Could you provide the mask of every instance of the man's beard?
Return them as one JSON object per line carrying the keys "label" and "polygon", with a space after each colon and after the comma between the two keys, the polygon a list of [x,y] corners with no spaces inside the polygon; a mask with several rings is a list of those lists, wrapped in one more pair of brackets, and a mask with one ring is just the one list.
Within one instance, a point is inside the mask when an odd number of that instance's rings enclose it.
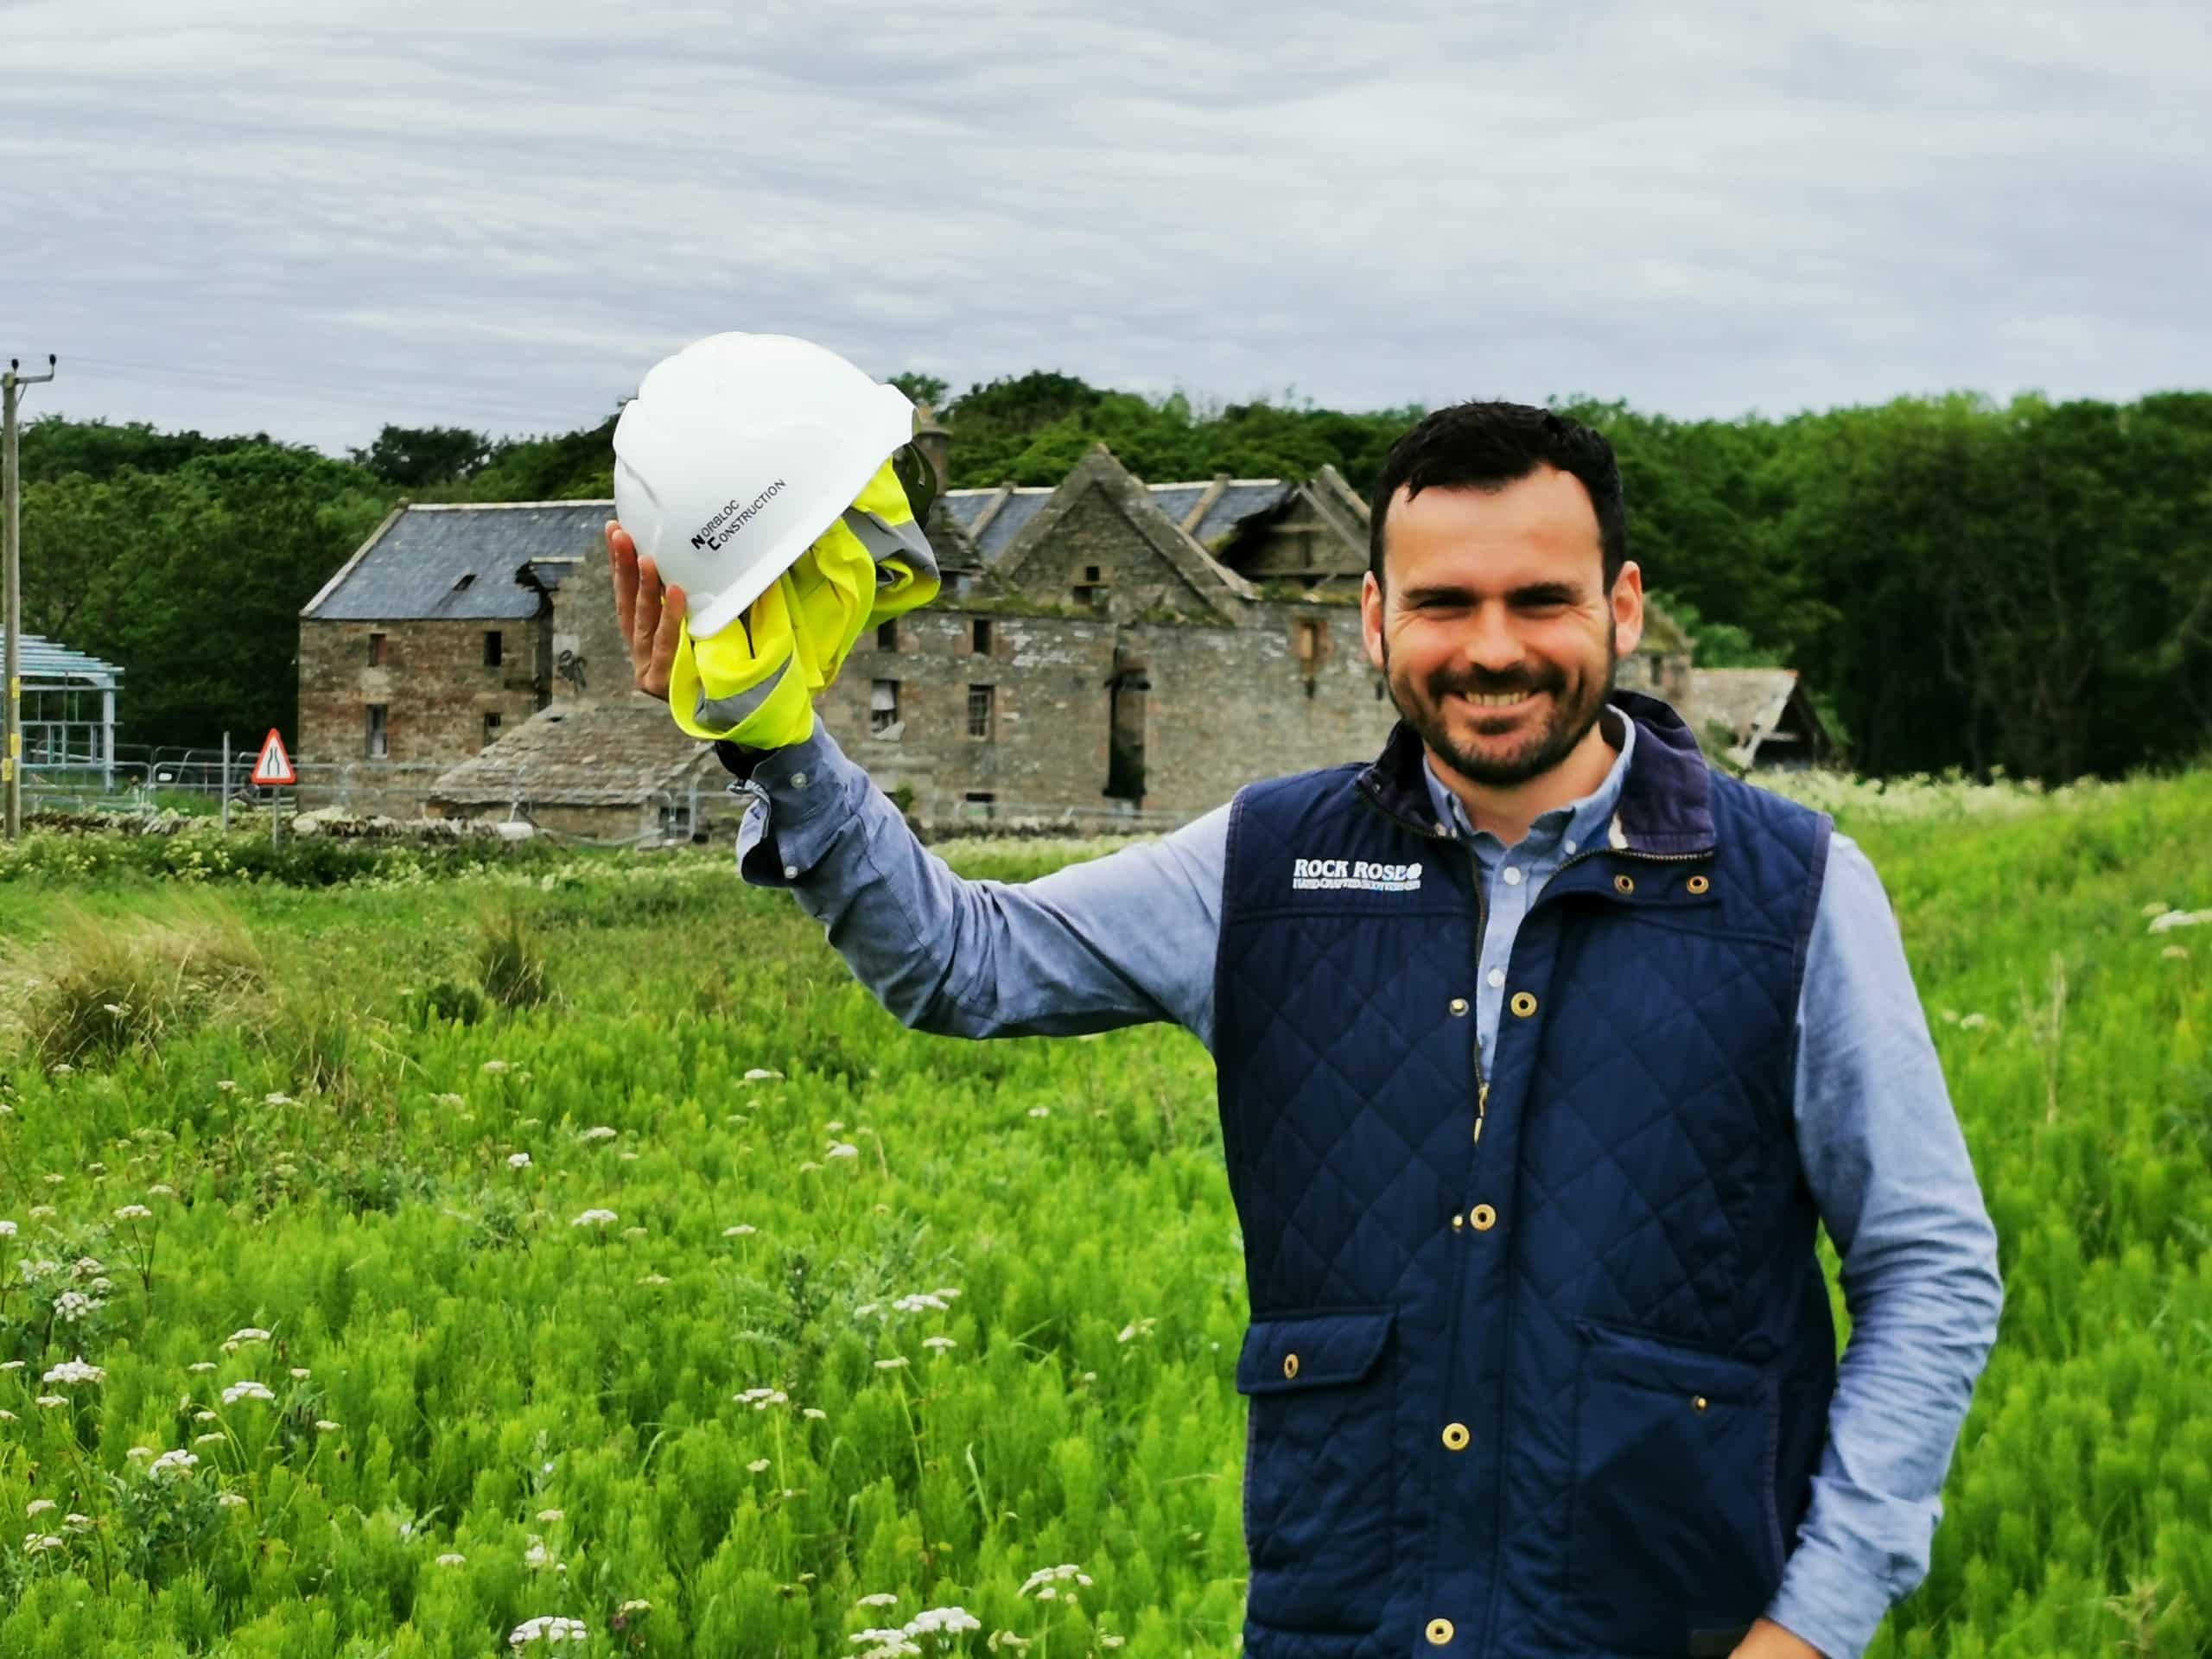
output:
{"label": "man's beard", "polygon": [[[1577,674],[1572,680],[1554,667],[1538,668],[1497,680],[1464,670],[1432,675],[1426,684],[1427,703],[1416,701],[1391,669],[1387,638],[1382,643],[1385,677],[1389,696],[1399,714],[1445,765],[1474,785],[1495,788],[1513,787],[1541,776],[1560,764],[1578,746],[1597,721],[1615,684],[1617,625],[1609,614],[1604,676],[1599,683]],[[1535,729],[1512,749],[1483,753],[1463,747],[1452,736],[1443,712],[1444,699],[1449,695],[1490,695],[1534,690],[1548,696]]]}

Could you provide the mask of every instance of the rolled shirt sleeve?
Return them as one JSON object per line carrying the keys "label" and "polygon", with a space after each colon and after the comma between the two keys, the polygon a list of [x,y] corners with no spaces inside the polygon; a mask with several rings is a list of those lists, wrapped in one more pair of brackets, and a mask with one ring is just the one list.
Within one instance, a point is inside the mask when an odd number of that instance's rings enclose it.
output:
{"label": "rolled shirt sleeve", "polygon": [[1180,1024],[1211,1045],[1213,979],[1229,808],[1220,808],[1173,834],[1020,884],[960,879],[917,841],[897,809],[817,721],[806,742],[764,755],[733,790],[746,803],[738,833],[738,869],[748,884],[789,888],[857,976],[904,1025],[926,1032],[972,1038],[1078,1034],[1158,1020]]}
{"label": "rolled shirt sleeve", "polygon": [[1852,1327],[1829,1413],[1829,1440],[1813,1485],[1812,1503],[1767,1616],[1833,1659],[1859,1659],[1889,1608],[1925,1578],[1947,1471],[1979,1376],[1996,1337],[2002,1301],[1995,1238],[1884,889],[1866,855],[1846,836],[1834,835],[1809,945],[1800,1003],[1796,1115],[1804,1175],[1838,1251]]}

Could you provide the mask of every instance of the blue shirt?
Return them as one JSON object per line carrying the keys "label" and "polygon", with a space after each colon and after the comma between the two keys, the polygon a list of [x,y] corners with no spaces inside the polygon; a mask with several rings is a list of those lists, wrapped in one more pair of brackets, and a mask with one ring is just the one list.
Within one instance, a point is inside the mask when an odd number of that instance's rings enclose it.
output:
{"label": "blue shirt", "polygon": [[[1853,1332],[1842,1357],[1813,1500],[1766,1616],[1834,1659],[1859,1659],[1890,1606],[1925,1577],[1945,1473],[1976,1382],[1995,1338],[2002,1300],[1995,1239],[1880,879],[1854,842],[1835,834],[1814,921],[1797,1016],[1795,1117],[1803,1176],[1838,1252]],[[862,982],[909,1027],[962,1037],[1078,1034],[1157,1020],[1183,1025],[1211,1049],[1213,982],[1230,809],[1219,807],[1172,835],[1018,885],[959,879],[915,840],[894,807],[818,723],[807,742],[767,754],[733,791],[746,802],[736,855],[748,882],[789,887]],[[1471,827],[1458,798],[1427,772],[1440,826],[1454,830],[1474,863],[1487,908],[1477,1007],[1480,1052],[1490,1065],[1515,934],[1543,885],[1567,858],[1607,835],[1636,739],[1635,724],[1608,708],[1603,730],[1619,753],[1592,794],[1542,814],[1514,846]]]}

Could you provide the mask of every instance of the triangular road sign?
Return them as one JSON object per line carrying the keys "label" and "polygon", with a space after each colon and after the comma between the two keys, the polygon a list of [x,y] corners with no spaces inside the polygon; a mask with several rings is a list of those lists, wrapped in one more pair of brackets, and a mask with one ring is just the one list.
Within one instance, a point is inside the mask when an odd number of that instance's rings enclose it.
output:
{"label": "triangular road sign", "polygon": [[257,758],[251,781],[257,786],[296,785],[296,773],[277,730],[272,728],[269,732]]}

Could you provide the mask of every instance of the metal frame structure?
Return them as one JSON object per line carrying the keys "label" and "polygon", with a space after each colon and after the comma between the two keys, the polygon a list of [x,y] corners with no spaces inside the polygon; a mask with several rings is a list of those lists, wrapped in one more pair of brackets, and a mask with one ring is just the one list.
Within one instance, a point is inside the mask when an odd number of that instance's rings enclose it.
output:
{"label": "metal frame structure", "polygon": [[[105,789],[114,786],[116,696],[123,668],[34,635],[21,638],[23,760],[25,773],[99,771]],[[91,718],[85,706],[96,692],[99,697],[99,717]]]}

